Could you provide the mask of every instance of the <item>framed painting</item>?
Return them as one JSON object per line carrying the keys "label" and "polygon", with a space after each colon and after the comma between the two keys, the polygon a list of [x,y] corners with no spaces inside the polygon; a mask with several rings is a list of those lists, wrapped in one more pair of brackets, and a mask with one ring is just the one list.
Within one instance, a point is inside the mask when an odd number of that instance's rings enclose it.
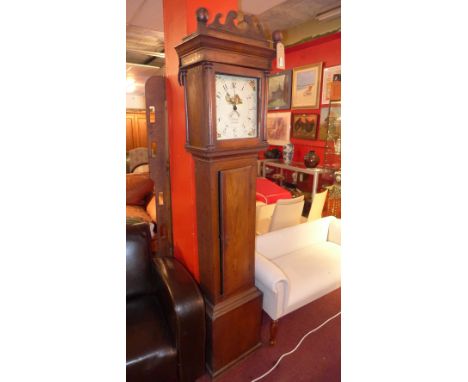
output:
{"label": "framed painting", "polygon": [[318,115],[314,114],[294,114],[292,124],[292,136],[293,138],[310,140],[314,140],[316,136],[317,127]]}
{"label": "framed painting", "polygon": [[320,91],[322,72],[322,62],[313,64],[296,68],[293,69],[292,90],[292,109],[303,108],[315,109],[319,108],[320,102]]}
{"label": "framed painting", "polygon": [[282,110],[291,108],[291,82],[292,70],[287,70],[276,74],[273,74],[268,77],[268,110]]}
{"label": "framed painting", "polygon": [[290,142],[291,116],[291,112],[280,112],[276,113],[267,113],[267,140],[269,144],[274,145],[283,145]]}
{"label": "framed painting", "polygon": [[337,105],[338,106],[332,106],[331,108],[327,107],[321,108],[319,130],[317,139],[322,140],[326,140],[328,132],[329,124],[330,126],[330,135],[334,136],[337,134],[341,134],[341,107]]}
{"label": "framed painting", "polygon": [[330,94],[333,80],[336,75],[341,75],[341,65],[327,68],[325,68],[323,72],[322,96],[321,105],[329,104],[330,100]]}

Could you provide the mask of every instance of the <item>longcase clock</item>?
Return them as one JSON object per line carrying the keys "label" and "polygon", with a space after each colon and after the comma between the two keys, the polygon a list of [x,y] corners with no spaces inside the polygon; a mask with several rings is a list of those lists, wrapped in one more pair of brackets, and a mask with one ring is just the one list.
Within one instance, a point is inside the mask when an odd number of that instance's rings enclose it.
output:
{"label": "longcase clock", "polygon": [[266,40],[261,26],[248,16],[244,17],[243,27],[234,24],[237,13],[231,10],[226,17],[225,25],[219,22],[221,15],[217,14],[212,24],[207,25],[208,15],[207,9],[201,8],[197,10],[198,27],[196,32],[188,36],[176,48],[180,61],[179,79],[185,90],[186,124],[187,139],[186,148],[193,156],[195,168],[198,244],[200,285],[205,298],[207,333],[207,368],[212,376],[218,375],[261,345],[260,336],[262,297],[254,282],[256,164],[258,152],[267,147],[264,130],[267,100],[267,77],[275,52],[270,42]]}

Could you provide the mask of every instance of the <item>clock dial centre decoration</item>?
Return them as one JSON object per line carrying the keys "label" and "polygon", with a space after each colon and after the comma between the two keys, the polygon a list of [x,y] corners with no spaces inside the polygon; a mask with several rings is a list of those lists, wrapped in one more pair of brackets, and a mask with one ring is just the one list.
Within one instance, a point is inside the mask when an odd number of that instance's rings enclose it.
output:
{"label": "clock dial centre decoration", "polygon": [[222,140],[246,138],[256,138],[258,133],[257,124],[258,79],[253,77],[238,76],[223,74],[215,74],[216,104],[216,122],[217,140]]}

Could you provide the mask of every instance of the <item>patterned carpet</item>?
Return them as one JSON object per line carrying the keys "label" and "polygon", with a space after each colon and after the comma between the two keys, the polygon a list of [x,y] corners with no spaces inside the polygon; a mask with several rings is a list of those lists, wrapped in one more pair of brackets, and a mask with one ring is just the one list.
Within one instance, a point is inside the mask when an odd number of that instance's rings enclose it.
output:
{"label": "patterned carpet", "polygon": [[[263,312],[262,333],[262,347],[247,357],[238,364],[217,378],[215,382],[249,382],[263,374],[273,366],[281,355],[293,349],[304,335],[340,311],[341,307],[341,288],[280,319],[276,346],[268,346],[270,318]],[[339,316],[308,336],[294,353],[284,358],[276,369],[267,376],[260,382],[297,382],[301,381],[316,382],[337,382],[341,380],[341,316]],[[205,375],[197,380],[197,382],[210,382],[209,376]]]}

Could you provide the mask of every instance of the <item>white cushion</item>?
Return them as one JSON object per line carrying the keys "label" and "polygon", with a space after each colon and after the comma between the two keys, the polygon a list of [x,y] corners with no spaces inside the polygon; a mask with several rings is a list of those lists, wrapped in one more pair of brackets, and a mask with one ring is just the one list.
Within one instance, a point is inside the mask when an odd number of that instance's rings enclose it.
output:
{"label": "white cushion", "polygon": [[337,219],[335,217],[331,216],[325,218],[271,232],[256,237],[256,251],[268,258],[272,259],[319,242],[325,242],[327,239],[330,222]]}
{"label": "white cushion", "polygon": [[289,282],[288,289],[288,295],[286,303],[286,312],[292,311],[340,287],[341,283],[341,270],[340,266],[341,256],[341,249],[339,245],[329,242],[323,242],[314,244],[276,258],[272,261],[286,276]]}

